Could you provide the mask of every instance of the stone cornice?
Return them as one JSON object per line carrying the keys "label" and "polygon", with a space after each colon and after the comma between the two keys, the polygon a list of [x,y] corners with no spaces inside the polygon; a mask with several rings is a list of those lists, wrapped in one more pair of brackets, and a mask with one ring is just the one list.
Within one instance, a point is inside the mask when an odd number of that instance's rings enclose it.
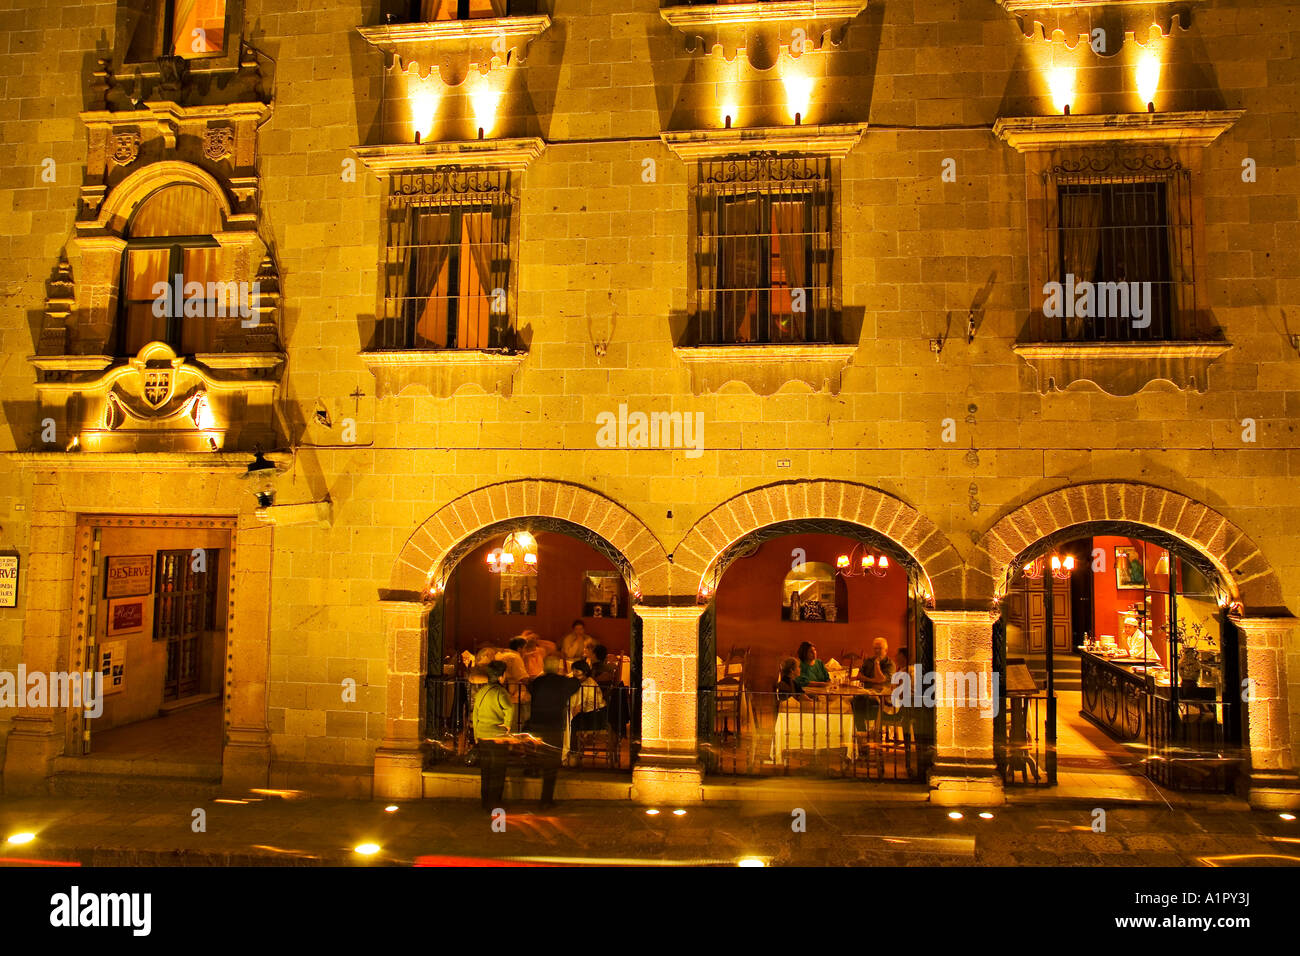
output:
{"label": "stone cornice", "polygon": [[994,124],[993,133],[1020,153],[1113,143],[1147,145],[1207,146],[1245,115],[1245,110],[1206,111],[1200,111],[1024,117],[1001,117]]}
{"label": "stone cornice", "polygon": [[370,45],[383,52],[390,63],[396,61],[403,71],[410,64],[416,65],[423,76],[436,67],[441,73],[462,73],[471,67],[487,73],[498,59],[502,65],[522,58],[529,43],[551,26],[550,16],[534,15],[358,27],[358,32]]}
{"label": "stone cornice", "polygon": [[807,49],[821,47],[827,34],[835,46],[840,43],[848,26],[868,5],[868,0],[763,0],[759,2],[689,5],[682,3],[660,8],[661,17],[685,36],[687,50],[700,48],[707,55],[720,46],[725,59],[732,60],[743,47],[754,66],[764,66],[777,50],[786,49],[793,55],[800,55]]}
{"label": "stone cornice", "polygon": [[842,159],[861,139],[867,128],[867,123],[741,128],[664,132],[660,138],[672,152],[684,161],[693,161],[759,152],[817,155]]}
{"label": "stone cornice", "polygon": [[674,352],[690,372],[693,389],[697,394],[716,391],[728,382],[739,381],[761,395],[771,394],[790,381],[799,381],[818,391],[839,392],[843,372],[857,350],[857,346],[821,344],[817,345],[785,345],[748,344],[744,345],[712,345],[676,347]]}
{"label": "stone cornice", "polygon": [[538,137],[427,142],[420,144],[404,144],[355,147],[354,152],[369,169],[377,174],[453,166],[480,168],[503,168],[518,171],[525,170],[546,148],[546,141]]}
{"label": "stone cornice", "polygon": [[496,392],[508,398],[512,392],[514,376],[528,355],[524,352],[488,351],[462,349],[438,350],[399,350],[362,352],[359,357],[375,377],[378,399],[399,394],[411,386],[422,386],[433,396],[448,397],[465,384],[475,384],[487,392]]}

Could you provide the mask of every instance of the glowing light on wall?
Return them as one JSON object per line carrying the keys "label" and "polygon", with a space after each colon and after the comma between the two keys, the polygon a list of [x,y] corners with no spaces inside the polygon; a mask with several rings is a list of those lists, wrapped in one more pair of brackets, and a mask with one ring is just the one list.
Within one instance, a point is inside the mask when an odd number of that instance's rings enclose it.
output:
{"label": "glowing light on wall", "polygon": [[1075,77],[1074,67],[1058,66],[1050,68],[1048,75],[1048,82],[1054,107],[1068,115],[1071,103],[1074,97]]}
{"label": "glowing light on wall", "polygon": [[1139,57],[1136,69],[1136,79],[1138,92],[1142,102],[1149,110],[1154,110],[1154,100],[1158,89],[1161,70],[1161,61],[1157,51],[1149,49],[1142,52]]}
{"label": "glowing light on wall", "polygon": [[807,118],[814,85],[814,79],[806,74],[801,67],[787,66],[783,78],[786,94],[788,111],[792,120],[797,123]]}
{"label": "glowing light on wall", "polygon": [[739,106],[734,88],[727,87],[721,90],[718,101],[719,107],[719,122],[722,127],[727,128],[737,124]]}
{"label": "glowing light on wall", "polygon": [[481,136],[490,135],[495,125],[502,92],[493,83],[492,77],[501,74],[495,73],[484,77],[480,75],[476,87],[470,94],[475,121]]}
{"label": "glowing light on wall", "polygon": [[407,74],[408,92],[411,114],[410,119],[412,136],[421,139],[426,139],[432,134],[436,115],[442,97],[443,84],[438,78],[436,72],[431,72],[428,77],[422,78],[414,72]]}

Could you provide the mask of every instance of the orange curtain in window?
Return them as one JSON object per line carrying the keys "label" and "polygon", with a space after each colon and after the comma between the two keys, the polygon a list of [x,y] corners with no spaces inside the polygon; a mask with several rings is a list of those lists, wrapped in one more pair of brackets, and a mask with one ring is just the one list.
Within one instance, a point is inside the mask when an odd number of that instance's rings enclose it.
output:
{"label": "orange curtain in window", "polygon": [[143,346],[152,341],[166,341],[168,322],[165,309],[158,309],[164,313],[161,317],[154,315],[154,303],[158,297],[154,291],[157,283],[170,283],[169,269],[170,249],[136,249],[127,251],[123,296],[124,322],[121,331],[120,354],[136,355]]}
{"label": "orange curtain in window", "polygon": [[760,200],[756,198],[723,203],[720,245],[721,280],[719,284],[719,312],[722,324],[722,341],[732,343],[753,342],[757,316],[759,268],[762,238],[759,234],[761,209]]}
{"label": "orange curtain in window", "polygon": [[[199,297],[204,303],[201,316],[186,316],[182,314],[180,320],[180,353],[187,355],[215,351],[217,318],[220,307],[216,298],[208,298],[208,284],[220,281],[221,248],[206,247],[202,248],[187,248],[182,250],[182,272],[185,284],[196,282],[202,286],[204,291]],[[225,316],[238,316],[239,303],[237,299],[232,302],[228,300],[224,303]]]}
{"label": "orange curtain in window", "polygon": [[176,56],[189,57],[221,52],[224,48],[224,40],[226,9],[226,0],[174,0],[173,39]]}
{"label": "orange curtain in window", "polygon": [[[808,287],[808,264],[811,240],[807,219],[807,200],[773,203],[772,211],[774,246],[779,255],[779,270],[784,276],[778,276],[778,262],[773,262],[772,325],[771,340],[777,342],[800,342],[806,340],[807,318],[815,300],[814,290]],[[793,309],[796,298],[793,290],[802,290],[801,303],[804,310],[796,313]],[[776,287],[780,277],[788,288],[778,291]]]}
{"label": "orange curtain in window", "polygon": [[416,210],[413,216],[410,256],[414,259],[408,264],[411,286],[406,291],[407,300],[402,313],[409,316],[414,308],[416,347],[446,348],[448,343],[448,307],[450,296],[456,293],[449,288],[448,260],[452,242],[452,213],[448,210]]}
{"label": "orange curtain in window", "polygon": [[[495,286],[492,273],[493,255],[492,217],[489,211],[462,213],[463,235],[461,262],[461,288],[458,343],[459,348],[476,349],[488,348],[490,343],[491,308]],[[496,317],[499,322],[506,316],[500,315]]]}

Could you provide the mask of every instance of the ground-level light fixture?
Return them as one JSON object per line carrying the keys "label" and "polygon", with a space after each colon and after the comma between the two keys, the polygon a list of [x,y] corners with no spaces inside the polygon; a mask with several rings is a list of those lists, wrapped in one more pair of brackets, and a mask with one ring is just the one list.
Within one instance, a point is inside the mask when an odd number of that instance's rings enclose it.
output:
{"label": "ground-level light fixture", "polygon": [[654,808],[650,808],[645,811],[646,815],[655,816],[660,814],[660,810]]}
{"label": "ground-level light fixture", "polygon": [[755,857],[746,857],[741,859],[737,862],[737,866],[741,867],[758,868],[762,868],[767,865],[762,859]]}
{"label": "ground-level light fixture", "polygon": [[380,845],[370,842],[365,842],[354,847],[354,852],[360,855],[367,856],[372,856],[378,853],[381,849]]}
{"label": "ground-level light fixture", "polygon": [[1294,822],[1297,818],[1295,814],[1288,812],[1283,812],[1278,815],[1283,820],[1289,822]]}
{"label": "ground-level light fixture", "polygon": [[964,815],[962,812],[955,810],[948,812],[949,819],[955,820],[959,820],[964,819]]}
{"label": "ground-level light fixture", "polygon": [[384,808],[385,812],[392,813],[398,811],[399,807],[394,804],[390,804]]}
{"label": "ground-level light fixture", "polygon": [[988,811],[984,811],[979,814],[979,818],[986,820],[990,820],[994,818],[994,814]]}
{"label": "ground-level light fixture", "polygon": [[686,815],[687,811],[681,808],[679,808],[672,811],[675,816],[682,816]]}
{"label": "ground-level light fixture", "polygon": [[32,842],[35,838],[35,834],[30,832],[21,832],[10,835],[7,839],[7,843],[15,845],[23,845]]}

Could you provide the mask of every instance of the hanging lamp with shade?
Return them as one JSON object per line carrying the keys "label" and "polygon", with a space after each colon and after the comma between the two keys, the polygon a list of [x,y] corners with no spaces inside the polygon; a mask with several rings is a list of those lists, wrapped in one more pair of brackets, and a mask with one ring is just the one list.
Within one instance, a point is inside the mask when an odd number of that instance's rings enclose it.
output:
{"label": "hanging lamp with shade", "polygon": [[500,547],[488,553],[486,560],[490,572],[496,574],[536,574],[538,570],[538,550],[536,538],[528,531],[519,531],[508,534]]}

